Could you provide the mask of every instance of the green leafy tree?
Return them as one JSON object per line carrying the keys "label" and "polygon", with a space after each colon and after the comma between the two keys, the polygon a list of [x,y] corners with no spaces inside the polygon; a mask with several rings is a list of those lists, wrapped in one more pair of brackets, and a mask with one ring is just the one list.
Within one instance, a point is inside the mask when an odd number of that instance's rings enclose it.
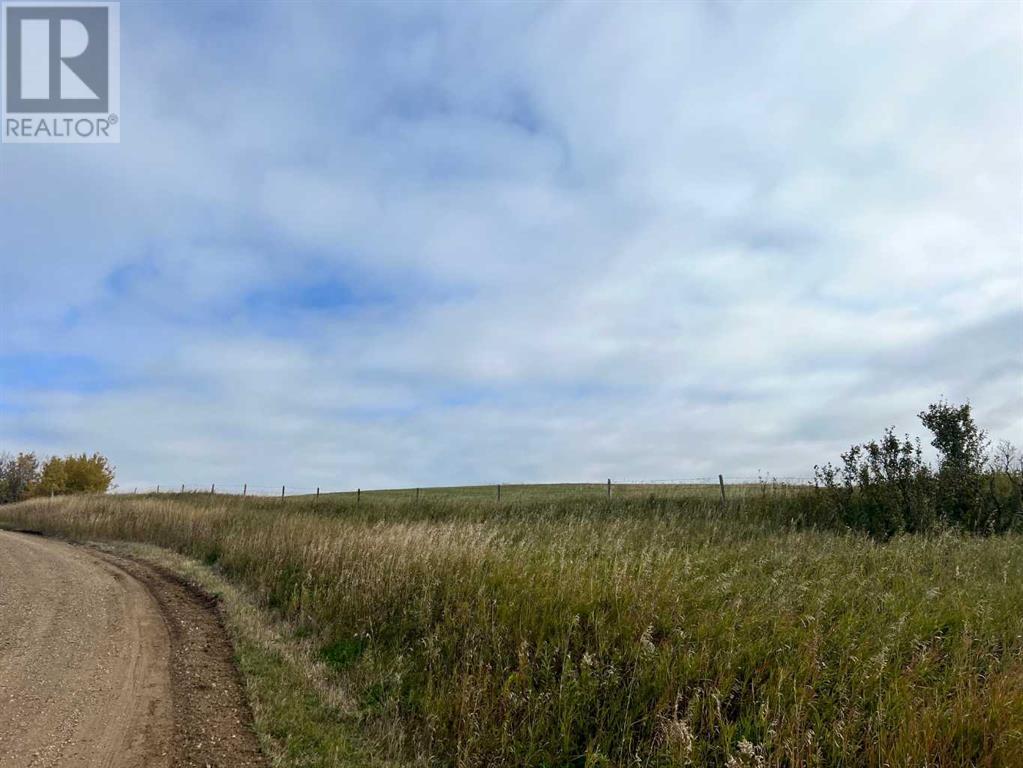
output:
{"label": "green leafy tree", "polygon": [[987,461],[988,441],[985,432],[978,427],[974,421],[969,403],[957,406],[942,400],[930,406],[918,415],[922,422],[933,434],[931,445],[937,450],[939,459],[937,475],[936,501],[939,514],[951,523],[976,531],[997,529],[996,510],[985,490],[984,474]]}

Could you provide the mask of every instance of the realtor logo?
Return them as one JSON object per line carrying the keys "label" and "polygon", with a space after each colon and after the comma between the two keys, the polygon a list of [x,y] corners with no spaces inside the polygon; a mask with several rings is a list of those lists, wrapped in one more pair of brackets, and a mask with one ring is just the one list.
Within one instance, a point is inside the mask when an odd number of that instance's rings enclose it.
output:
{"label": "realtor logo", "polygon": [[113,2],[51,3],[5,2],[3,6],[3,123],[2,138],[4,143],[111,143],[120,141],[119,24],[119,5]]}

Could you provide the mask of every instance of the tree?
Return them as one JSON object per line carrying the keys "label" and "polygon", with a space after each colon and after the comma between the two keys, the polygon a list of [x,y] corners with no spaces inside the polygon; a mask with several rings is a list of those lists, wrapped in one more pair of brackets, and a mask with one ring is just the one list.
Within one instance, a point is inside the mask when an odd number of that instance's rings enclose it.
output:
{"label": "tree", "polygon": [[78,493],[104,493],[111,487],[116,471],[107,458],[95,452],[91,457],[83,453],[79,456],[53,457],[47,460],[43,466],[38,486],[40,495],[60,495]]}
{"label": "tree", "polygon": [[38,459],[34,453],[19,453],[16,457],[6,454],[0,454],[0,503],[10,503],[27,499],[36,489],[40,475]]}
{"label": "tree", "polygon": [[38,486],[38,495],[48,496],[53,495],[61,495],[66,493],[66,467],[64,459],[57,457],[51,457],[43,465]]}
{"label": "tree", "polygon": [[984,488],[984,474],[987,457],[988,441],[985,432],[974,423],[970,403],[957,406],[941,400],[919,414],[920,421],[934,434],[931,444],[938,452],[939,459],[937,475],[936,502],[939,515],[954,524],[974,531],[998,529],[996,510]]}

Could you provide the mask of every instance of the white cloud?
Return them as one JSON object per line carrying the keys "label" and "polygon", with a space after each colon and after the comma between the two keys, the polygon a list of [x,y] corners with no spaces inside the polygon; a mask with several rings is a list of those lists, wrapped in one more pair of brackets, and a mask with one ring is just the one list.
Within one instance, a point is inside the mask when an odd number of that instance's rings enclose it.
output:
{"label": "white cloud", "polygon": [[[94,392],[28,375],[0,389],[0,444],[52,451],[101,449],[113,455],[125,483],[205,482],[329,486],[704,475],[797,474],[889,424],[915,430],[913,413],[940,395],[973,401],[992,433],[1023,441],[1023,162],[1020,151],[1020,9],[1012,4],[728,4],[331,7],[280,3],[215,12],[213,7],[132,5],[125,12],[124,143],[115,147],[4,147],[0,150],[1,356],[86,354],[109,371],[110,385]],[[318,283],[340,294],[331,302],[309,293]]]}

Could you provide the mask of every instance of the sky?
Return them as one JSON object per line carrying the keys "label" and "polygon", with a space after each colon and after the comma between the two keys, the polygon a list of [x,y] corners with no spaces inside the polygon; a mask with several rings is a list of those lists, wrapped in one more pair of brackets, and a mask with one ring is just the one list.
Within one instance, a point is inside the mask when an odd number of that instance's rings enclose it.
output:
{"label": "sky", "polygon": [[240,3],[212,2],[121,3],[121,143],[116,145],[3,145],[0,149],[0,451],[103,452],[117,466],[120,488],[203,485],[340,489],[488,483],[806,476],[852,443],[878,436],[886,426],[919,435],[917,413],[934,400],[969,401],[991,437],[1023,443],[1023,8],[1016,2],[839,3]]}

